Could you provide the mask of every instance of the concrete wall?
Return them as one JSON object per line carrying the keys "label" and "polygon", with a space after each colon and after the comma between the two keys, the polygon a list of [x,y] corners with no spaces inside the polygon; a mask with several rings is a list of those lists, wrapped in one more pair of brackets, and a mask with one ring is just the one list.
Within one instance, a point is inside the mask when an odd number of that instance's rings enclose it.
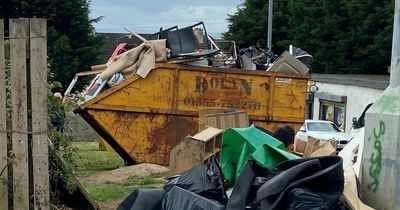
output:
{"label": "concrete wall", "polygon": [[75,142],[76,141],[96,141],[95,136],[96,138],[96,133],[84,119],[79,115],[72,112],[67,112],[66,115],[66,122],[64,132],[65,132],[70,135],[71,135]]}
{"label": "concrete wall", "polygon": [[317,95],[323,96],[324,94],[324,98],[330,98],[333,100],[337,100],[344,96],[348,97],[347,98],[346,106],[345,127],[345,132],[349,133],[352,126],[352,117],[359,117],[367,104],[371,102],[383,93],[384,90],[362,87],[349,85],[335,84],[326,83],[320,82],[315,82],[319,89],[315,96],[314,100],[313,113],[313,120],[319,120],[320,99]]}

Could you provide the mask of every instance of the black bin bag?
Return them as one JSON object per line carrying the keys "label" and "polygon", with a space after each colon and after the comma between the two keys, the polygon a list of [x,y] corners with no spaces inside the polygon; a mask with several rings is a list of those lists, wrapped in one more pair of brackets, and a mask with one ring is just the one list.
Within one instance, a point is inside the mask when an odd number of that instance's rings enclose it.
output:
{"label": "black bin bag", "polygon": [[165,190],[161,189],[137,189],[125,198],[122,203],[118,206],[117,210],[160,210],[161,208],[162,200],[165,194],[166,194]]}
{"label": "black bin bag", "polygon": [[167,182],[164,187],[164,190],[168,192],[175,186],[176,186],[204,197],[206,198],[215,200],[224,205],[226,204],[227,200],[227,196],[224,188],[222,172],[216,159],[213,156],[210,163],[204,164],[199,165],[180,175],[169,178]]}
{"label": "black bin bag", "polygon": [[206,198],[194,193],[179,187],[175,186],[170,189],[170,190],[164,198],[162,204],[162,210],[224,210],[225,206],[213,200]]}

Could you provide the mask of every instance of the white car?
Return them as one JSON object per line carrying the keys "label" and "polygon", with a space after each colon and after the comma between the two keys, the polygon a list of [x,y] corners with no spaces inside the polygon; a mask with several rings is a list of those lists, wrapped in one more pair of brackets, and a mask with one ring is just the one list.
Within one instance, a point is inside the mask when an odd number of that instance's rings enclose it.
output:
{"label": "white car", "polygon": [[321,140],[336,140],[337,142],[337,151],[340,151],[349,141],[351,139],[350,135],[343,132],[333,123],[331,121],[317,120],[305,120],[305,122],[301,127],[297,133],[295,137],[295,139],[306,141],[308,140],[308,136]]}

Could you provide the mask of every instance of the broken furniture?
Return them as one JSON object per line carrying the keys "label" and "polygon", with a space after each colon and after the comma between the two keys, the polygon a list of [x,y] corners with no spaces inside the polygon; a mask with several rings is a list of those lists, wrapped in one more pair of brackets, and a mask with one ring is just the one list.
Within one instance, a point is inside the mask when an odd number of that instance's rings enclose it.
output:
{"label": "broken furniture", "polygon": [[[212,55],[220,51],[217,49],[212,49],[208,39],[208,35],[205,27],[203,22],[199,22],[199,23],[180,29],[176,26],[163,30],[152,35],[149,37],[157,37],[157,39],[167,39],[167,46],[171,51],[171,58],[182,57],[200,57]],[[201,25],[201,28],[197,27]]]}
{"label": "broken furniture", "polygon": [[237,67],[237,63],[238,56],[236,43],[233,41],[216,40],[214,39],[210,36],[208,36],[208,38],[211,44],[211,48],[214,49],[220,50],[212,59],[212,65],[224,68],[229,68],[233,67],[233,68]]}
{"label": "broken furniture", "polygon": [[169,166],[171,175],[179,174],[188,170],[202,163],[206,163],[210,162],[210,158],[214,155],[218,161],[220,159],[220,155],[222,144],[222,136],[223,130],[217,128],[209,127],[204,130],[200,132],[193,136],[188,136],[181,142],[171,149]]}
{"label": "broken furniture", "polygon": [[[98,95],[104,88],[107,82],[108,81],[104,81],[98,80],[100,77],[100,73],[104,71],[100,65],[95,67],[96,70],[80,72],[76,74],[75,75],[73,79],[64,93],[64,97],[72,99],[77,101],[78,104],[81,104],[85,102]],[[75,85],[80,77],[87,77],[90,76],[94,76],[94,80],[93,78],[90,83],[83,92],[83,102],[79,96],[72,96],[72,94],[71,93]]]}

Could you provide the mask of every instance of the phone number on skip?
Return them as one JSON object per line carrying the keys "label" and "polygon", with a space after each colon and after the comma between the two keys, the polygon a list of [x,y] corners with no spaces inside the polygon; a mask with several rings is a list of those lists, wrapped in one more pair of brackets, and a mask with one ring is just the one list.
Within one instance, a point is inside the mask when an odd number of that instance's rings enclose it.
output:
{"label": "phone number on skip", "polygon": [[249,101],[239,100],[221,99],[217,99],[219,100],[214,99],[186,97],[183,101],[185,105],[197,106],[210,107],[234,108],[237,109],[249,109],[260,110],[261,108],[261,103],[257,101]]}

